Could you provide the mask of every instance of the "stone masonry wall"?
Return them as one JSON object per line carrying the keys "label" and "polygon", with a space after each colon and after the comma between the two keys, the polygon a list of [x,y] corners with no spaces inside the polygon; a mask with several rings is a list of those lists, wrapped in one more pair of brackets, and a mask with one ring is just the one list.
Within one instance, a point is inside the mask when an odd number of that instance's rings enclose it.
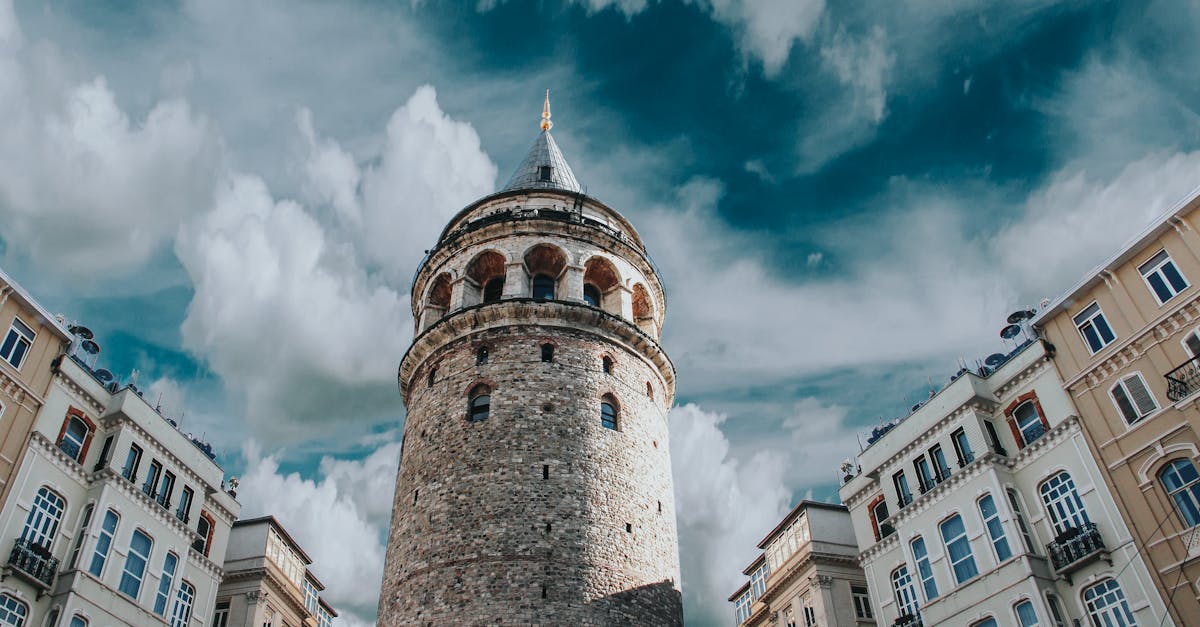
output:
{"label": "stone masonry wall", "polygon": [[[399,469],[379,620],[381,625],[679,625],[682,621],[676,526],[667,434],[664,382],[658,370],[636,353],[588,331],[546,324],[493,325],[441,347],[424,360],[411,379],[402,460]],[[490,418],[480,422],[467,421],[467,393],[480,382],[492,386]],[[619,402],[619,430],[601,427],[600,401],[608,393]],[[541,344],[555,344],[554,362],[541,362]],[[489,350],[488,363],[476,366],[476,349],[485,344]],[[602,356],[615,360],[612,374],[603,373]]]}

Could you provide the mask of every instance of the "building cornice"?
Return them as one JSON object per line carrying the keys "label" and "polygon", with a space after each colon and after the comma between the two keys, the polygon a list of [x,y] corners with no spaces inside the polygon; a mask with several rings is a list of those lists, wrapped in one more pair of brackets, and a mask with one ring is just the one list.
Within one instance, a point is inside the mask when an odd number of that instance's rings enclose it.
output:
{"label": "building cornice", "polygon": [[1063,384],[1067,389],[1075,389],[1081,382],[1086,390],[1093,390],[1102,385],[1104,381],[1126,368],[1144,354],[1150,348],[1159,344],[1178,332],[1200,322],[1200,290],[1193,294],[1191,299],[1181,303],[1173,309],[1165,312],[1145,326],[1141,332],[1117,343],[1114,347],[1106,347],[1107,355],[1094,363],[1087,365]]}
{"label": "building cornice", "polygon": [[292,582],[282,578],[271,568],[266,565],[268,558],[263,554],[264,566],[248,569],[227,572],[223,583],[244,580],[255,580],[264,581],[269,585],[274,588],[277,594],[272,595],[268,591],[268,596],[272,598],[283,598],[298,615],[305,616],[310,616],[303,602],[303,591],[298,589]]}
{"label": "building cornice", "polygon": [[105,408],[105,404],[90,394],[70,376],[65,373],[61,368],[55,367],[54,372],[53,379],[55,383],[59,385],[75,400],[82,404],[87,406],[94,414],[98,415],[103,412]]}
{"label": "building cornice", "polygon": [[[0,388],[16,403],[34,412],[44,404],[44,398],[27,385],[24,381],[10,372],[10,368],[0,367]],[[33,407],[25,405],[25,399],[32,401]],[[3,362],[6,367],[7,362]]]}

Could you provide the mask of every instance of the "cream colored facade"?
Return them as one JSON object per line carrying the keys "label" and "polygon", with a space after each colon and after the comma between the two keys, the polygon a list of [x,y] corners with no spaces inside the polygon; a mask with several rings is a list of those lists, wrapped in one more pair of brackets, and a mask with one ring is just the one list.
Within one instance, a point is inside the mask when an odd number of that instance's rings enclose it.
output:
{"label": "cream colored facade", "polygon": [[735,624],[749,626],[777,625],[781,627],[864,627],[876,625],[868,593],[866,578],[856,559],[858,553],[848,511],[844,506],[803,500],[757,545],[764,552],[742,572],[751,578],[729,598],[735,607]]}
{"label": "cream colored facade", "polygon": [[1033,321],[1057,351],[1053,361],[1082,417],[1083,432],[1152,572],[1154,581],[1178,625],[1200,625],[1200,480],[1194,476],[1200,461],[1200,406],[1196,402],[1200,384],[1200,275],[1200,196],[1192,196],[1172,209],[1046,309]]}
{"label": "cream colored facade", "polygon": [[65,351],[71,339],[66,329],[18,284],[0,268],[0,503],[4,503],[9,495],[11,480],[22,460],[35,417],[43,405],[52,375],[51,362]]}
{"label": "cream colored facade", "polygon": [[1134,541],[1085,442],[1076,410],[1060,383],[1045,345],[1037,340],[1004,355],[994,371],[965,372],[871,442],[859,457],[859,470],[847,476],[839,494],[848,506],[877,620],[882,625],[1019,626],[1172,624]]}
{"label": "cream colored facade", "polygon": [[274,517],[269,516],[234,522],[225,564],[226,575],[218,594],[211,627],[330,627],[337,612],[320,597],[323,585],[308,568],[312,561]]}

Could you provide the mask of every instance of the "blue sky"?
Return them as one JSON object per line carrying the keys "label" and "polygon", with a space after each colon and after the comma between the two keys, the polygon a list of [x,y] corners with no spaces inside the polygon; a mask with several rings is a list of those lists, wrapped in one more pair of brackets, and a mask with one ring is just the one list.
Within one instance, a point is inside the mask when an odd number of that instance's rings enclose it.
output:
{"label": "blue sky", "polygon": [[228,473],[242,475],[244,513],[277,513],[310,550],[346,625],[372,621],[403,415],[394,370],[412,335],[407,281],[448,217],[507,178],[536,134],[542,90],[552,89],[556,139],[587,192],[624,212],[640,230],[668,284],[665,343],[679,370],[678,405],[671,418],[687,624],[726,624],[731,593],[762,534],[799,498],[833,499],[836,464],[857,451],[856,434],[903,411],[967,361],[1003,348],[997,332],[1007,312],[1055,296],[1200,181],[1199,6],[1194,2],[940,1],[829,4],[816,0],[368,2],[188,1],[148,5],[0,0],[0,263],[49,307],[98,331],[104,366],[138,380],[186,429],[211,438]]}

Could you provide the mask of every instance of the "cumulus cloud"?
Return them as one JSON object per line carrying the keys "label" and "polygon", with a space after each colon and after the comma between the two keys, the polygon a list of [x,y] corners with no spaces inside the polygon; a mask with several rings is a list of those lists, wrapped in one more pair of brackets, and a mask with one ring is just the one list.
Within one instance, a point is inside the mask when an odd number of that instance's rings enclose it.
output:
{"label": "cumulus cloud", "polygon": [[[398,444],[381,447],[364,460],[356,461],[326,458],[321,461],[322,473],[318,479],[304,479],[298,473],[280,473],[277,457],[263,454],[257,443],[251,442],[243,449],[247,469],[241,480],[238,497],[244,518],[266,515],[274,515],[313,559],[312,571],[329,587],[322,595],[341,613],[337,623],[349,627],[370,624],[376,610],[383,570],[386,523],[381,524],[373,512],[377,501],[384,501],[390,506],[399,451]],[[387,489],[376,493],[363,490],[361,486],[383,486]]]}
{"label": "cumulus cloud", "polygon": [[811,39],[825,9],[825,0],[771,0],[756,2],[746,2],[738,0],[698,0],[698,4],[709,9],[716,20],[729,26],[736,34],[743,53],[761,61],[765,76],[775,77],[787,62],[793,46],[796,42],[807,42]]}
{"label": "cumulus cloud", "polygon": [[4,238],[9,247],[31,257],[38,265],[59,273],[87,277],[130,271],[167,246],[180,221],[205,209],[223,157],[220,141],[213,126],[181,99],[157,102],[142,116],[132,116],[121,108],[103,75],[76,83],[62,66],[52,45],[27,46],[10,0],[0,0],[0,115],[6,127],[0,135],[0,219],[4,224]]}
{"label": "cumulus cloud", "polygon": [[726,415],[706,411],[692,403],[671,409],[669,422],[685,605],[689,625],[724,625],[730,610],[727,598],[743,581],[742,569],[757,556],[756,544],[789,508],[790,491],[784,486],[785,457],[773,451],[762,451],[755,454],[744,464],[730,455],[730,442],[720,428],[726,420]]}

